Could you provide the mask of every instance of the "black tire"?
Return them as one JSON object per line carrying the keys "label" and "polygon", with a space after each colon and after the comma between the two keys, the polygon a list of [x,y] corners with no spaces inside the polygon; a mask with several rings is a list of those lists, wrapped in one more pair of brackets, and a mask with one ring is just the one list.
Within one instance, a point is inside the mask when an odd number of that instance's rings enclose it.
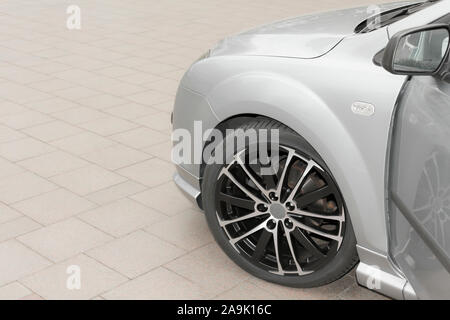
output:
{"label": "black tire", "polygon": [[[344,199],[342,202],[344,208],[343,213],[345,216],[345,225],[341,227],[343,231],[343,237],[337,250],[328,260],[325,264],[310,274],[302,275],[297,274],[293,275],[283,275],[275,274],[251,262],[244,252],[238,251],[231,245],[229,237],[219,223],[216,190],[218,186],[218,178],[220,173],[224,166],[219,164],[210,164],[205,167],[202,185],[202,200],[208,225],[215,239],[222,249],[237,265],[251,274],[267,281],[290,287],[306,288],[322,286],[337,280],[349,272],[355,265],[358,261],[356,249],[356,241],[349,216],[345,207]],[[313,160],[329,173],[331,173],[324,162],[315,150],[300,136],[290,129],[276,121],[270,120],[263,118],[257,118],[239,127],[245,130],[250,128],[257,129],[279,129],[279,139],[280,145],[291,148],[303,156]]]}

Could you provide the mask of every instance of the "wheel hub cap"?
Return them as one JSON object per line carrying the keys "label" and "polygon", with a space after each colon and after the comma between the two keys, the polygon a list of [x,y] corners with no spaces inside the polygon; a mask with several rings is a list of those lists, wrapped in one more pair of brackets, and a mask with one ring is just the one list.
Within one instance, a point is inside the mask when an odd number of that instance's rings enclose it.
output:
{"label": "wheel hub cap", "polygon": [[280,220],[285,218],[287,213],[285,208],[282,204],[278,203],[274,203],[270,206],[269,211],[273,218]]}

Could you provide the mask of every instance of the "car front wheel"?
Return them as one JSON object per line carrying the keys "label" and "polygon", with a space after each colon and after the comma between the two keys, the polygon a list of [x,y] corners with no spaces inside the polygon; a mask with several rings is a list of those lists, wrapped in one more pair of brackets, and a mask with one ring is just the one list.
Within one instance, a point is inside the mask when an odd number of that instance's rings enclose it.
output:
{"label": "car front wheel", "polygon": [[265,119],[258,119],[244,125],[239,129],[279,129],[278,144],[272,144],[278,151],[278,168],[270,174],[263,171],[264,167],[259,158],[259,152],[254,152],[251,143],[240,150],[235,150],[232,158],[225,164],[210,164],[205,167],[203,185],[203,203],[209,227],[218,243],[228,256],[241,267],[253,275],[268,281],[292,287],[314,287],[327,284],[345,275],[358,262],[355,238],[344,200],[336,183],[323,160],[304,139],[288,128],[277,122]]}

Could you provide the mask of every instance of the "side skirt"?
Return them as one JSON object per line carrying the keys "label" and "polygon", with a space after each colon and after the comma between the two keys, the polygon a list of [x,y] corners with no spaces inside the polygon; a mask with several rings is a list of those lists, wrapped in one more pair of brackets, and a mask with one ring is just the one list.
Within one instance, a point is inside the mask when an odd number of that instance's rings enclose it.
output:
{"label": "side skirt", "polygon": [[404,276],[394,268],[388,257],[368,249],[358,246],[357,247],[358,253],[361,261],[358,266],[356,272],[357,281],[360,285],[394,299],[401,300],[416,300],[417,298],[416,293]]}

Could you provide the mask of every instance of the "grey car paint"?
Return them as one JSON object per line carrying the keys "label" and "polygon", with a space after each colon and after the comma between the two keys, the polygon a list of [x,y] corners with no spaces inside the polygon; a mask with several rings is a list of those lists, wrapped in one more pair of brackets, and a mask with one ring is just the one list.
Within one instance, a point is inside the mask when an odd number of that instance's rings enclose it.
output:
{"label": "grey car paint", "polygon": [[[386,155],[389,148],[389,133],[395,105],[407,77],[390,74],[372,63],[373,56],[386,46],[392,31],[429,23],[434,21],[450,10],[450,1],[445,0],[388,27],[364,34],[354,34],[349,26],[351,21],[355,26],[370,15],[360,8],[340,12],[336,17],[328,13],[313,17],[299,18],[246,32],[223,41],[211,51],[209,58],[198,61],[191,67],[181,81],[174,109],[174,129],[184,128],[192,132],[194,120],[203,121],[203,130],[213,128],[230,118],[241,115],[263,115],[279,121],[290,127],[305,138],[320,154],[329,167],[342,191],[355,231],[361,263],[358,269],[358,280],[365,286],[374,275],[380,283],[379,291],[396,298],[416,297],[408,280],[389,256],[388,229],[386,217]],[[193,198],[200,197],[201,165],[179,165],[176,183]],[[375,113],[369,117],[352,113],[352,105],[356,102],[368,103],[374,107]],[[283,39],[284,45],[274,49],[270,44],[279,35]],[[314,37],[320,37],[319,42],[310,41]],[[406,5],[398,3],[385,8]],[[349,17],[347,22],[343,17],[344,13]]]}
{"label": "grey car paint", "polygon": [[[316,58],[327,53],[335,47],[342,39],[354,33],[355,27],[374,12],[366,7],[360,8],[350,9],[335,11],[289,19],[253,29],[235,36],[228,37],[221,42],[214,50],[214,56],[225,55],[248,55],[253,56],[258,55],[303,58],[307,59]],[[404,3],[399,4],[385,4],[379,7],[383,11],[406,5]]]}

